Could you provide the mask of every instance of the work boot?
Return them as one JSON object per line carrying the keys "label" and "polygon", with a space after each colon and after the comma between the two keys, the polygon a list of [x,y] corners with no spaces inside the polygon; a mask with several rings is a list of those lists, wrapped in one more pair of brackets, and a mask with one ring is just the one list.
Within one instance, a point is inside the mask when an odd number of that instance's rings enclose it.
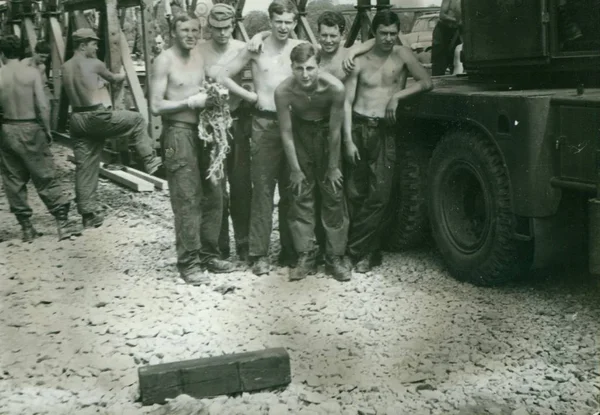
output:
{"label": "work boot", "polygon": [[161,167],[162,163],[161,157],[157,157],[153,155],[152,155],[148,157],[144,160],[144,162],[145,172],[151,175],[157,172],[160,167]]}
{"label": "work boot", "polygon": [[298,261],[298,254],[294,251],[283,249],[279,252],[278,259],[278,263],[280,267],[287,267],[294,268],[296,265]]}
{"label": "work boot", "polygon": [[208,261],[202,264],[203,268],[213,273],[229,273],[235,271],[235,265],[231,262],[214,257],[209,259]]}
{"label": "work boot", "polygon": [[268,274],[270,271],[270,265],[267,257],[265,256],[259,256],[254,259],[254,263],[252,269],[252,271],[255,275],[259,276],[264,274]]}
{"label": "work boot", "polygon": [[87,229],[90,228],[96,228],[100,227],[103,223],[104,217],[101,213],[97,212],[95,213],[87,213],[82,215],[82,219],[83,227]]}
{"label": "work boot", "polygon": [[236,246],[236,252],[238,257],[240,261],[247,262],[249,259],[249,247],[247,243],[245,244],[240,244]]}
{"label": "work boot", "polygon": [[17,218],[20,224],[22,229],[22,241],[24,242],[31,243],[34,239],[43,235],[43,234],[37,231],[33,226],[29,218]]}
{"label": "work boot", "polygon": [[315,252],[308,252],[300,254],[296,267],[290,270],[289,275],[289,281],[296,281],[301,280],[305,278],[309,275],[315,274],[317,270],[316,261],[316,257]]}
{"label": "work boot", "polygon": [[75,222],[68,219],[68,214],[70,205],[68,203],[61,206],[55,211],[55,217],[57,225],[58,237],[59,241],[66,239],[68,239],[72,236],[79,236],[82,234],[82,230],[80,226]]}
{"label": "work boot", "polygon": [[194,269],[181,274],[181,278],[188,284],[196,286],[205,285],[209,285],[211,281],[209,275],[204,272],[200,269]]}
{"label": "work boot", "polygon": [[343,256],[333,255],[335,256],[328,256],[326,259],[326,271],[331,275],[338,281],[349,281],[351,278],[351,269],[348,265]]}
{"label": "work boot", "polygon": [[357,273],[366,273],[371,271],[371,262],[368,254],[357,261],[355,268]]}

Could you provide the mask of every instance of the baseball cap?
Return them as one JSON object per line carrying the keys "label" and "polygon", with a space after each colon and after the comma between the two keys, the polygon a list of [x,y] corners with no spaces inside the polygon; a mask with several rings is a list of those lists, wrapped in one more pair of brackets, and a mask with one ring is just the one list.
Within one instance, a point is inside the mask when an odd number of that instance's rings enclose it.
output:
{"label": "baseball cap", "polygon": [[74,41],[81,41],[90,39],[91,40],[100,40],[99,38],[93,30],[89,28],[81,28],[72,33],[72,37]]}
{"label": "baseball cap", "polygon": [[220,3],[213,6],[210,11],[208,18],[208,24],[213,27],[218,28],[224,27],[232,23],[231,20],[234,19],[236,11],[231,5],[225,4]]}

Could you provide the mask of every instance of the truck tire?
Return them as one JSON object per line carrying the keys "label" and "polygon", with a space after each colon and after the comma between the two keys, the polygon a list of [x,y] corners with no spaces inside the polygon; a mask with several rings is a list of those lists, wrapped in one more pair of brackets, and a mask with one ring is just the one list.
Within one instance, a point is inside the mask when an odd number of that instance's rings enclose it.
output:
{"label": "truck tire", "polygon": [[457,131],[450,133],[442,139],[433,153],[430,165],[429,212],[433,237],[452,275],[459,280],[466,281],[482,286],[500,285],[514,279],[529,269],[532,259],[532,242],[514,239],[515,217],[512,211],[510,184],[508,174],[502,159],[493,143],[480,133],[469,131]]}
{"label": "truck tire", "polygon": [[428,236],[429,225],[426,201],[427,196],[426,191],[429,160],[431,152],[421,141],[400,139],[397,146],[397,159],[394,188],[390,204],[390,229],[386,242],[386,249],[390,251],[400,251],[421,245]]}

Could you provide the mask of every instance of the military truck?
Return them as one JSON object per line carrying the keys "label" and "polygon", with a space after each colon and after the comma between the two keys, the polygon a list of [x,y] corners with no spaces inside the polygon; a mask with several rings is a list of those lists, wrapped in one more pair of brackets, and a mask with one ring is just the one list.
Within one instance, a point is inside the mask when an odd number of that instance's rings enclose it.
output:
{"label": "military truck", "polygon": [[394,197],[393,228],[387,245],[399,251],[423,242],[430,234],[453,277],[479,285],[495,285],[507,282],[536,268],[545,268],[588,250],[590,270],[600,272],[600,232],[598,200],[589,201],[600,189],[600,47],[600,0],[463,0],[463,63],[468,75],[434,77],[435,90],[399,105],[397,185]]}

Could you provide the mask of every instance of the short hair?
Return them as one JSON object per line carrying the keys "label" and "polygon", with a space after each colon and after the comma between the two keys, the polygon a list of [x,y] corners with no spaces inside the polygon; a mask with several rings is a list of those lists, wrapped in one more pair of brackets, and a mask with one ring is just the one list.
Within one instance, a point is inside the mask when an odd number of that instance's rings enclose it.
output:
{"label": "short hair", "polygon": [[397,14],[388,9],[384,9],[377,12],[373,18],[372,23],[372,30],[374,34],[380,25],[388,26],[391,25],[396,25],[399,32],[401,26],[399,18]]}
{"label": "short hair", "polygon": [[335,11],[325,11],[318,17],[317,24],[317,28],[319,32],[322,24],[329,27],[333,27],[337,26],[339,28],[340,34],[344,33],[346,25],[346,21],[342,13]]}
{"label": "short hair", "polygon": [[298,16],[298,10],[295,4],[290,0],[273,0],[271,4],[269,5],[268,10],[269,19],[272,19],[274,14],[293,13],[294,15],[294,20],[296,20]]}
{"label": "short hair", "polygon": [[91,42],[97,42],[97,40],[95,39],[91,39],[87,38],[89,39],[73,40],[73,46],[74,50],[78,49],[80,46],[81,45],[86,45],[90,43]]}
{"label": "short hair", "polygon": [[175,33],[177,23],[182,22],[186,22],[192,20],[198,20],[200,26],[200,23],[198,19],[194,16],[186,13],[179,13],[173,17],[171,21],[170,30]]}
{"label": "short hair", "polygon": [[307,42],[303,42],[293,48],[290,54],[290,59],[292,63],[303,63],[307,61],[314,56],[318,65],[320,62],[320,55],[312,44]]}
{"label": "short hair", "polygon": [[22,48],[22,44],[20,38],[15,35],[6,35],[1,37],[0,38],[0,52],[8,59],[20,59],[23,52]]}
{"label": "short hair", "polygon": [[51,48],[49,42],[45,41],[46,40],[42,40],[38,42],[37,41],[34,51],[39,54],[50,54],[51,52]]}

